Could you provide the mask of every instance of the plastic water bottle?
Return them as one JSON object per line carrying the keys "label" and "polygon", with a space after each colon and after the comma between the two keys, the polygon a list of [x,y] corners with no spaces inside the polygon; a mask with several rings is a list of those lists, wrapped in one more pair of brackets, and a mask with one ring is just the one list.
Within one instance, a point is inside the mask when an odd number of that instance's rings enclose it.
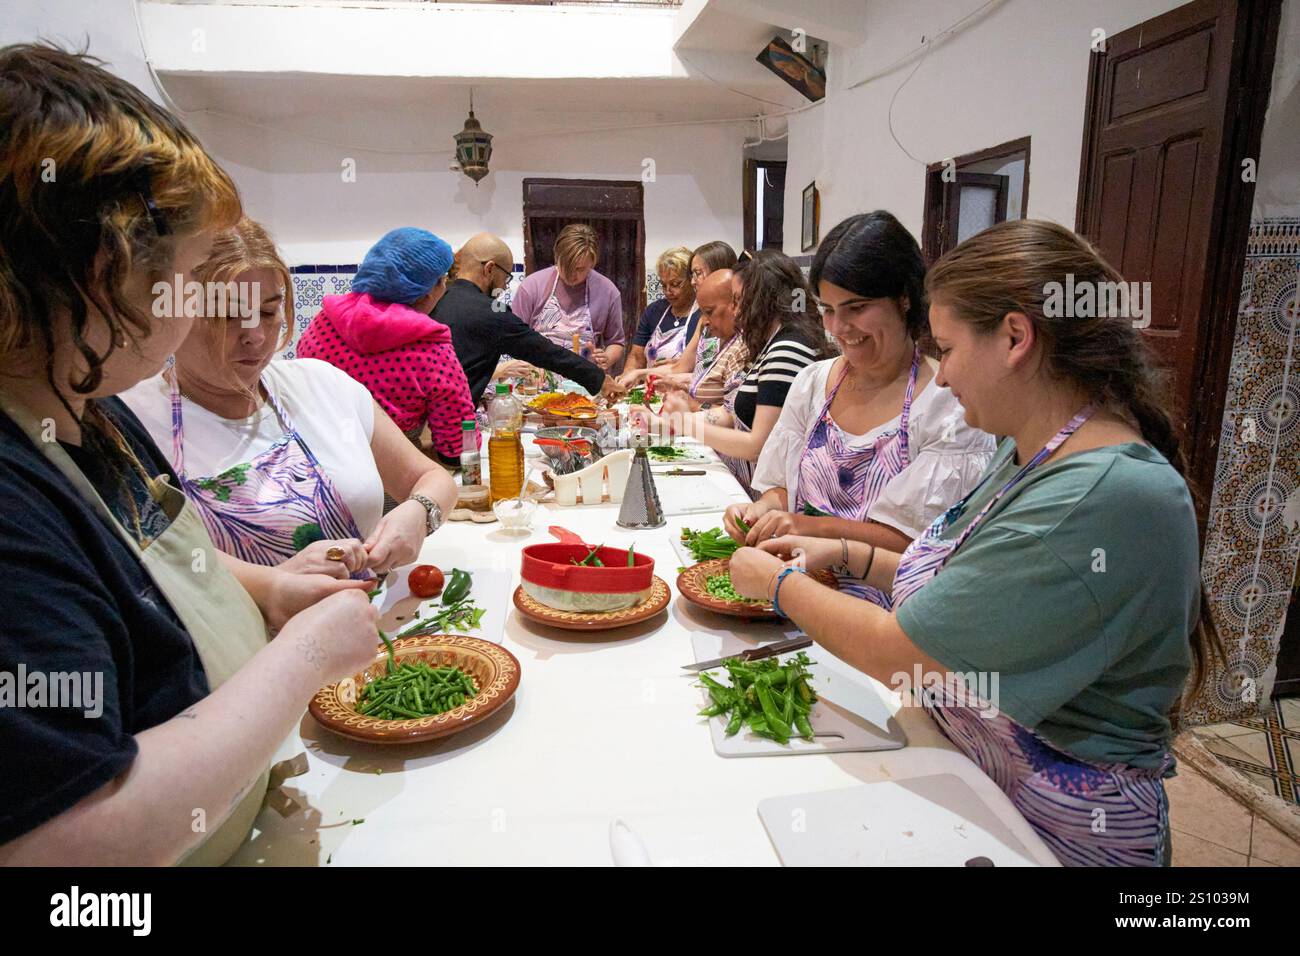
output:
{"label": "plastic water bottle", "polygon": [[481,461],[477,438],[477,423],[473,419],[462,421],[462,451],[460,457],[463,486],[478,485],[482,483]]}
{"label": "plastic water bottle", "polygon": [[521,489],[524,470],[524,453],[520,434],[523,423],[523,408],[505,383],[499,383],[488,410],[491,432],[489,440],[489,497],[492,502],[517,496]]}

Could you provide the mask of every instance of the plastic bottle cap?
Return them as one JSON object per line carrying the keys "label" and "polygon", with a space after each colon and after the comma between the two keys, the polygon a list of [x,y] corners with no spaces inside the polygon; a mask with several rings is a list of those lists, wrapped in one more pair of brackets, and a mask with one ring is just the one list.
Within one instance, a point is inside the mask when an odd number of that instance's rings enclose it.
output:
{"label": "plastic bottle cap", "polygon": [[495,387],[496,394],[507,394],[509,390],[509,387],[507,383],[497,383]]}
{"label": "plastic bottle cap", "polygon": [[474,431],[476,428],[476,422],[473,420],[463,420],[461,426],[463,431]]}

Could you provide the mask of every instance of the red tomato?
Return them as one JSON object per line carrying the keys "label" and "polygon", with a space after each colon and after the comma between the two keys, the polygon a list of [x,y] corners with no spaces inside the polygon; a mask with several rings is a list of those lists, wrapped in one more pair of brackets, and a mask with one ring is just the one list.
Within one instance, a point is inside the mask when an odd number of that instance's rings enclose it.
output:
{"label": "red tomato", "polygon": [[435,597],[443,592],[445,580],[443,573],[438,567],[430,565],[421,565],[414,568],[408,575],[408,587],[412,594],[423,599]]}

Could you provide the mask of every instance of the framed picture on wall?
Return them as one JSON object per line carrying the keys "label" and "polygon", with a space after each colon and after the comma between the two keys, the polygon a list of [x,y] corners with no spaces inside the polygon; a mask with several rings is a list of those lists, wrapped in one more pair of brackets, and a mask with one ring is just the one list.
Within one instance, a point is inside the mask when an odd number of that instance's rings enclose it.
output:
{"label": "framed picture on wall", "polygon": [[820,205],[819,194],[814,181],[805,188],[802,193],[802,211],[801,252],[807,252],[815,248],[819,241],[819,227]]}

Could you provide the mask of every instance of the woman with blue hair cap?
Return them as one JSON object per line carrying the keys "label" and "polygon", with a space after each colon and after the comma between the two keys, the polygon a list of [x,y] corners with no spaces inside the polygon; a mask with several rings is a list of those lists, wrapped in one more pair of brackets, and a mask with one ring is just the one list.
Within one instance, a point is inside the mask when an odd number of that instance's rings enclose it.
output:
{"label": "woman with blue hair cap", "polygon": [[381,407],[412,440],[417,440],[427,422],[433,449],[446,464],[458,463],[461,450],[461,422],[475,417],[467,380],[455,353],[449,328],[429,315],[445,291],[453,254],[449,244],[429,231],[406,226],[386,233],[367,253],[353,281],[351,293],[324,297],[321,310],[302,335],[295,354],[327,361],[367,387]]}

